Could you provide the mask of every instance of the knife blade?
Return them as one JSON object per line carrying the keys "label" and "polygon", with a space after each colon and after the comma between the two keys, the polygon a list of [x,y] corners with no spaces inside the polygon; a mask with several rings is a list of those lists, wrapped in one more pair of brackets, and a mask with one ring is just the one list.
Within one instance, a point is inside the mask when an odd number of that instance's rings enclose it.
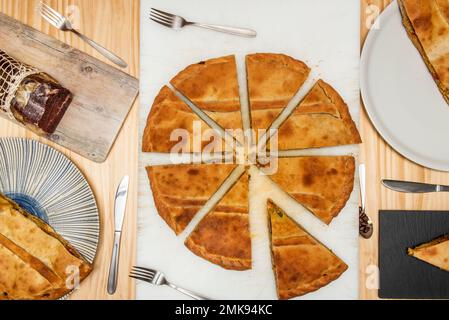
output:
{"label": "knife blade", "polygon": [[438,185],[421,183],[404,181],[390,180],[383,180],[382,183],[385,187],[398,192],[407,193],[424,193],[445,192],[449,192],[449,186]]}
{"label": "knife blade", "polygon": [[126,209],[128,194],[130,176],[125,176],[122,180],[117,190],[115,200],[115,207],[114,211],[115,215],[115,225],[114,244],[112,253],[111,262],[109,273],[108,286],[108,293],[111,295],[115,294],[117,288],[118,272],[119,268],[120,248],[122,230]]}

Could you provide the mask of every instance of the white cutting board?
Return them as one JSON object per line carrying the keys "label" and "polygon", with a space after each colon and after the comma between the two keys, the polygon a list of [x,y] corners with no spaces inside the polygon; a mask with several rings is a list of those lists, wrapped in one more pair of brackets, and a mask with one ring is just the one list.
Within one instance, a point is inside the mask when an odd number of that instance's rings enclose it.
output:
{"label": "white cutting board", "polygon": [[[359,118],[359,30],[360,4],[358,0],[269,0],[234,0],[220,1],[202,0],[178,1],[156,0],[141,0],[141,88],[140,137],[143,131],[150,108],[160,88],[165,85],[181,70],[191,64],[207,59],[232,54],[237,54],[240,71],[244,71],[243,59],[246,54],[258,52],[273,52],[284,53],[305,61],[321,77],[338,90],[350,107],[352,115],[357,122]],[[138,265],[161,269],[172,282],[214,299],[276,299],[275,283],[270,258],[264,206],[267,193],[280,203],[286,211],[316,237],[328,246],[349,265],[349,269],[341,278],[318,291],[305,296],[299,299],[358,299],[358,187],[356,186],[349,203],[330,227],[324,225],[294,201],[275,188],[269,188],[255,177],[251,184],[251,194],[258,194],[251,199],[250,209],[254,228],[262,231],[253,238],[253,251],[254,267],[252,271],[243,272],[227,271],[197,257],[184,247],[183,241],[175,235],[157,214],[145,169],[147,165],[164,163],[163,156],[141,154],[139,169],[139,198]],[[188,28],[177,32],[151,22],[148,17],[151,7],[182,15],[193,20],[255,29],[259,36],[254,39],[241,38],[194,28]],[[169,288],[153,287],[144,283],[137,283],[137,299],[185,299],[184,296]],[[352,154],[356,156],[359,148],[353,146],[308,152],[306,154]]]}

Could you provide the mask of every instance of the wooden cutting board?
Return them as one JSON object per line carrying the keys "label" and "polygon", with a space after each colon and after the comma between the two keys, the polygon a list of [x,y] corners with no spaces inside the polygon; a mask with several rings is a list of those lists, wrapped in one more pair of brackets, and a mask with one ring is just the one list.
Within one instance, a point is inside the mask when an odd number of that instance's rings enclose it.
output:
{"label": "wooden cutting board", "polygon": [[390,299],[449,299],[449,273],[408,255],[407,249],[429,242],[441,236],[449,233],[449,212],[409,211],[381,211],[380,216],[380,233],[379,252],[380,286],[379,297]]}
{"label": "wooden cutting board", "polygon": [[101,162],[105,161],[130,110],[138,93],[139,84],[137,79],[86,54],[64,43],[23,24],[16,20],[0,13],[0,37],[1,49],[20,61],[35,67],[51,75],[74,94],[74,99],[57,129],[55,133],[46,138],[85,157],[96,162]]}
{"label": "wooden cutting board", "polygon": [[[449,185],[449,173],[441,172],[424,168],[406,159],[392,149],[379,135],[362,108],[361,125],[361,133],[364,143],[361,147],[361,159],[367,164],[367,211],[376,226],[374,236],[369,240],[360,239],[360,299],[378,299],[379,280],[378,257],[379,241],[378,233],[379,219],[378,212],[383,209],[388,210],[417,210],[436,211],[449,209],[449,196],[444,193],[420,194],[407,194],[399,193],[389,190],[381,185],[381,179],[390,179],[414,181],[445,185]],[[361,38],[362,46],[375,19],[393,0],[361,0]]]}

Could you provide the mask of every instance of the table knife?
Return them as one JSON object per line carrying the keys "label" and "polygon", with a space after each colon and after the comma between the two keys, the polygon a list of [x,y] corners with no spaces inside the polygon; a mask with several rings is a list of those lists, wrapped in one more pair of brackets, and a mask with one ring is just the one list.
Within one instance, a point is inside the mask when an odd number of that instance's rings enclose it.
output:
{"label": "table knife", "polygon": [[118,275],[119,267],[120,249],[122,230],[126,208],[127,200],[128,196],[129,180],[130,180],[129,176],[125,176],[122,180],[117,190],[115,201],[115,226],[114,243],[109,274],[108,285],[108,293],[111,295],[115,294],[117,287]]}
{"label": "table knife", "polygon": [[449,192],[449,186],[437,185],[421,183],[403,181],[389,180],[383,180],[382,182],[384,186],[390,189],[398,192],[407,193],[424,193],[445,192]]}

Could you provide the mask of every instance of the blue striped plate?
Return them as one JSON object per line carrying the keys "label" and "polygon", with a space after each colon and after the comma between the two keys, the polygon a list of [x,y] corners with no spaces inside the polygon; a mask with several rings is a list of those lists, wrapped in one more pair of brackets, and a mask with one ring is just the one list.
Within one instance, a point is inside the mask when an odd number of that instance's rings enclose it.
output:
{"label": "blue striped plate", "polygon": [[61,153],[50,147],[36,141],[18,138],[0,138],[0,192],[11,198],[29,212],[42,219],[54,228],[56,232],[72,244],[89,262],[93,263],[96,255],[99,238],[99,213],[93,193],[88,183],[83,175],[73,163]]}

